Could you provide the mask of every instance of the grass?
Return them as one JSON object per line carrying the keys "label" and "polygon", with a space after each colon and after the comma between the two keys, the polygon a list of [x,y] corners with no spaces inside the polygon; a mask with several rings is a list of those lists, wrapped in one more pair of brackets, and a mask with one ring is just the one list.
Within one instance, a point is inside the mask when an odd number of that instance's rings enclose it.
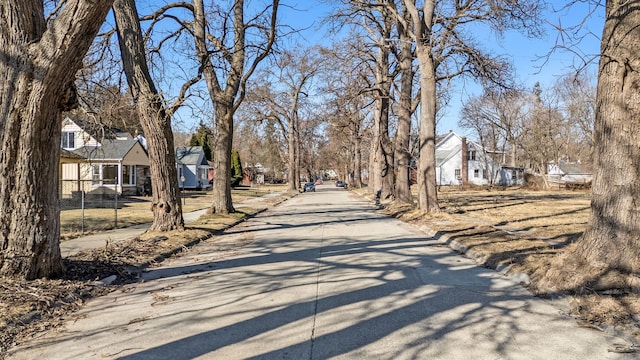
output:
{"label": "grass", "polygon": [[[118,228],[122,228],[140,224],[153,222],[153,214],[150,209],[152,197],[128,197],[119,199],[117,212],[113,201],[106,202],[89,207],[83,210],[79,208],[62,210],[60,216],[61,237],[62,241],[84,235]],[[232,190],[232,198],[235,204],[246,200],[263,196],[273,192],[286,191],[286,185],[261,185],[263,186],[241,187]],[[196,191],[186,191],[183,200],[183,213],[204,209],[210,206],[212,198],[212,192]]]}

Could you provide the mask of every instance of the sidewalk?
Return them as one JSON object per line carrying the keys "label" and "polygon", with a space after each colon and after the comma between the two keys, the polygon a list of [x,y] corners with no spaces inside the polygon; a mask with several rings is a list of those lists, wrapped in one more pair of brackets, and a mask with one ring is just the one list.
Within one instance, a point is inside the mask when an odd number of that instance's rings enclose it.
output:
{"label": "sidewalk", "polygon": [[[64,258],[85,250],[89,250],[106,246],[107,243],[113,243],[132,239],[141,235],[150,227],[151,223],[145,223],[123,228],[115,229],[67,240],[60,243],[61,255]],[[197,221],[202,215],[206,213],[207,209],[202,209],[191,212],[183,213],[183,218],[186,225]],[[282,192],[274,192],[261,197],[247,199],[234,204],[235,207],[242,205],[250,204],[268,198],[278,196]]]}

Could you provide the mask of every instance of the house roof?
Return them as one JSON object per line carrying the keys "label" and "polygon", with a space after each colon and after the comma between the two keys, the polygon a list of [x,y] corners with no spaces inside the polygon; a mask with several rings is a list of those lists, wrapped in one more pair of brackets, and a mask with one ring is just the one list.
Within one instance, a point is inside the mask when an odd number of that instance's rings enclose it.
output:
{"label": "house roof", "polygon": [[450,149],[446,150],[442,149],[438,149],[436,152],[436,166],[440,166],[447,161],[452,158],[456,154],[461,151],[461,147],[457,147]]}
{"label": "house roof", "polygon": [[61,158],[74,159],[84,159],[84,157],[71,151],[64,149],[60,149],[61,151],[60,156]]}
{"label": "house roof", "polygon": [[119,140],[113,139],[103,139],[100,146],[86,146],[69,152],[73,153],[89,160],[122,160],[138,141],[135,139]]}
{"label": "house roof", "polygon": [[558,164],[558,166],[562,172],[566,175],[587,175],[592,174],[592,171],[591,166],[583,164],[569,164],[563,163],[565,164]]}
{"label": "house roof", "polygon": [[205,165],[207,164],[206,160],[204,156],[204,151],[202,146],[185,146],[183,147],[176,147],[175,151],[176,155],[176,160],[178,164],[185,165]]}

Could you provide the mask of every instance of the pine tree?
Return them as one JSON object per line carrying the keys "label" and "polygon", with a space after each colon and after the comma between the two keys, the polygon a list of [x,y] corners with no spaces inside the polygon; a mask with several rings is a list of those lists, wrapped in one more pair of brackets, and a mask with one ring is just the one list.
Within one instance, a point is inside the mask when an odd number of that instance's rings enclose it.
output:
{"label": "pine tree", "polygon": [[200,122],[196,133],[192,135],[190,142],[190,146],[202,146],[207,160],[210,161],[213,159],[211,142],[213,135],[211,129],[206,126],[203,122]]}
{"label": "pine tree", "polygon": [[243,178],[243,172],[241,162],[238,151],[233,148],[231,156],[231,170],[232,168],[231,177],[231,183],[234,187],[239,185]]}

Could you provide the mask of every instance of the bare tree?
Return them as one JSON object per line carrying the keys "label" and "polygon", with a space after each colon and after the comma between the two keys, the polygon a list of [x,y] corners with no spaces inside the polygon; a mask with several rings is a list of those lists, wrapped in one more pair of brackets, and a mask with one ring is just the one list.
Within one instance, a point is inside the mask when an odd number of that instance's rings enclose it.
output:
{"label": "bare tree", "polygon": [[474,130],[481,144],[489,150],[494,151],[502,155],[501,162],[512,166],[521,165],[523,160],[518,157],[518,152],[521,148],[520,144],[525,133],[524,127],[529,115],[529,97],[525,92],[513,89],[506,91],[496,91],[487,88],[482,95],[470,99],[465,103],[461,112],[461,118],[458,124],[462,127]]}
{"label": "bare tree", "polygon": [[363,40],[362,35],[353,34],[346,39],[334,45],[331,50],[326,52],[327,70],[323,79],[324,83],[323,91],[327,97],[326,117],[330,125],[328,129],[330,158],[335,169],[346,170],[340,172],[343,179],[348,182],[350,186],[358,188],[363,187],[363,168],[366,167],[367,150],[373,147],[369,144],[376,141],[371,138],[371,123],[376,121],[369,115],[378,93],[370,90],[375,87],[375,81],[371,67],[376,65],[368,61],[367,42]]}
{"label": "bare tree", "polygon": [[562,110],[566,123],[566,139],[568,140],[567,147],[564,151],[565,160],[570,161],[575,161],[588,162],[593,158],[594,136],[594,127],[596,104],[596,91],[594,77],[590,77],[585,70],[575,74],[569,74],[560,78],[555,85],[554,90],[557,94],[562,104]]}
{"label": "bare tree", "polygon": [[75,74],[82,65],[82,60],[105,18],[113,1],[93,1],[81,0],[64,2],[46,19],[43,2],[38,0],[6,1],[0,8],[0,73],[5,74],[0,84],[0,127],[1,131],[0,178],[0,274],[7,277],[31,279],[56,275],[63,271],[59,245],[58,171],[60,150],[62,112],[75,106],[77,102],[73,85]]}
{"label": "bare tree", "polygon": [[149,231],[167,231],[184,227],[175,160],[175,152],[171,122],[172,113],[185,101],[184,92],[199,79],[196,78],[184,84],[180,95],[174,105],[168,109],[165,107],[163,97],[157,90],[148,70],[143,37],[134,0],[115,0],[113,8],[116,23],[121,55],[130,90],[135,102],[142,127],[147,140],[150,163],[150,170],[152,181],[152,193],[153,199],[151,209],[154,214],[154,220]]}
{"label": "bare tree", "polygon": [[370,154],[371,158],[369,165],[370,169],[369,186],[371,192],[381,191],[381,198],[387,198],[393,195],[393,177],[394,173],[393,162],[393,153],[389,133],[391,101],[391,91],[392,79],[390,57],[391,53],[390,44],[394,22],[393,15],[380,1],[375,0],[372,5],[363,5],[365,24],[371,37],[374,41],[376,51],[374,71],[376,81],[374,89],[376,95],[375,101],[372,149]]}
{"label": "bare tree", "polygon": [[[542,4],[537,1],[488,1],[484,0],[454,1],[446,1],[424,0],[420,9],[416,0],[402,0],[411,16],[411,26],[406,28],[412,28],[419,68],[421,93],[418,176],[418,207],[424,212],[439,212],[436,187],[435,153],[437,84],[442,81],[449,81],[456,76],[469,75],[489,83],[500,84],[506,81],[505,76],[509,74],[508,64],[498,57],[488,54],[480,49],[468,30],[469,24],[484,24],[499,33],[511,29],[523,29],[531,34],[536,34],[538,17]],[[402,16],[397,15],[398,21],[405,21]]]}
{"label": "bare tree", "polygon": [[383,198],[393,197],[394,175],[394,154],[389,133],[390,126],[391,94],[391,88],[393,81],[393,71],[391,55],[391,44],[394,40],[394,15],[387,6],[390,0],[340,0],[346,5],[342,8],[338,9],[332,18],[343,27],[347,24],[358,26],[366,32],[367,38],[361,38],[368,45],[360,52],[359,57],[367,61],[366,65],[375,80],[371,87],[363,90],[372,92],[375,103],[372,113],[373,125],[369,157],[369,174],[368,187],[370,192],[374,193],[380,190]]}
{"label": "bare tree", "polygon": [[303,101],[309,96],[310,85],[315,75],[322,70],[317,48],[309,48],[298,52],[292,51],[283,51],[278,57],[271,68],[262,73],[267,80],[262,84],[260,94],[256,92],[254,96],[259,96],[263,106],[257,110],[262,118],[274,120],[280,126],[282,133],[286,134],[288,163],[288,190],[295,190],[300,188],[300,174],[301,139],[300,128],[301,116],[300,112]]}
{"label": "bare tree", "polygon": [[[260,62],[268,56],[276,39],[277,12],[280,0],[273,0],[268,7],[252,20],[257,21],[263,18],[259,15],[270,14],[269,19],[262,23],[249,24],[245,18],[245,0],[233,0],[230,18],[226,17],[221,21],[224,25],[221,34],[214,34],[208,30],[211,24],[207,17],[203,0],[194,0],[193,12],[194,16],[194,37],[196,52],[200,65],[199,70],[203,74],[215,112],[215,138],[214,161],[215,178],[213,188],[213,199],[210,211],[217,213],[228,213],[234,211],[231,195],[231,154],[233,134],[233,115],[246,96],[246,84]],[[250,29],[257,29],[262,36],[261,43],[257,42],[250,43],[246,33]],[[222,72],[215,70],[224,68]]]}
{"label": "bare tree", "polygon": [[535,172],[542,175],[547,174],[547,169],[550,162],[559,163],[561,150],[565,145],[567,138],[564,133],[565,123],[561,113],[558,98],[551,92],[545,93],[537,82],[533,88],[533,93],[528,96],[529,102],[529,111],[523,125],[524,130],[521,139],[519,143],[522,149],[523,159],[527,164]]}
{"label": "bare tree", "polygon": [[400,50],[395,52],[396,54],[400,75],[400,96],[397,106],[398,124],[394,142],[395,160],[397,164],[396,169],[395,185],[394,192],[397,202],[402,203],[413,204],[413,198],[410,187],[410,167],[412,155],[410,147],[411,131],[411,118],[416,106],[412,101],[413,97],[414,65],[414,58],[413,47],[410,35],[410,29],[405,27],[411,24],[405,5],[401,3],[401,8],[398,12],[404,19],[404,21],[396,21],[399,46]]}

